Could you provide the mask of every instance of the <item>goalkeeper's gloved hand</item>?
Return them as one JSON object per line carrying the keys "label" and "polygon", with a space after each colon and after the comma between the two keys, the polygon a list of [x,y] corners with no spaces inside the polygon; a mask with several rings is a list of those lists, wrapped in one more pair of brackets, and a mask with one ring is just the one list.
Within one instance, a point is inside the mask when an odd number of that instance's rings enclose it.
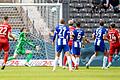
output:
{"label": "goalkeeper's gloved hand", "polygon": [[40,47],[39,46],[35,46],[36,50],[40,50]]}

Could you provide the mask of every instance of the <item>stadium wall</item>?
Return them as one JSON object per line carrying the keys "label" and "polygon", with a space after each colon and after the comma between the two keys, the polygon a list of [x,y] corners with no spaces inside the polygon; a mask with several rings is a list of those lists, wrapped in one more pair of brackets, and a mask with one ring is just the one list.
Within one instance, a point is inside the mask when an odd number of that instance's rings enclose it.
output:
{"label": "stadium wall", "polygon": [[[94,54],[94,48],[93,41],[92,43],[85,45],[85,47],[81,49],[80,65],[81,66],[85,66],[85,65],[88,61],[90,57]],[[41,59],[33,58],[34,59],[30,61],[31,66],[53,66],[54,60],[55,59],[43,59],[45,60]],[[23,58],[18,58],[20,59],[9,61],[8,61],[7,65],[10,66],[24,66],[24,63],[27,61]],[[103,54],[104,53],[99,53],[98,57],[91,63],[91,66],[102,66]],[[114,55],[113,62],[113,66],[120,66],[120,54],[119,52],[119,56],[116,60],[116,58]],[[2,65],[3,61],[3,59],[1,59],[0,62],[0,67]],[[109,49],[109,45],[110,44],[106,43],[106,48]],[[36,55],[37,57],[37,54],[33,54]],[[53,54],[52,56],[54,56]]]}
{"label": "stadium wall", "polygon": [[[53,66],[53,64],[54,60],[31,60],[30,63],[31,66]],[[25,60],[11,60],[13,61],[8,61],[7,66],[24,66],[25,62],[27,61]],[[2,66],[3,60],[1,58],[0,62],[0,66]]]}
{"label": "stadium wall", "polygon": [[[85,45],[85,47],[81,49],[81,53],[80,62],[80,66],[85,66],[85,65],[88,61],[90,57],[94,54],[94,42],[90,42],[92,43]],[[91,64],[91,66],[102,66],[103,55],[104,54],[100,52],[98,56]],[[114,55],[113,60],[113,64],[111,65],[116,66],[120,66],[120,52],[118,57],[115,56],[117,55]],[[106,49],[109,50],[109,45],[106,41],[105,43]]]}

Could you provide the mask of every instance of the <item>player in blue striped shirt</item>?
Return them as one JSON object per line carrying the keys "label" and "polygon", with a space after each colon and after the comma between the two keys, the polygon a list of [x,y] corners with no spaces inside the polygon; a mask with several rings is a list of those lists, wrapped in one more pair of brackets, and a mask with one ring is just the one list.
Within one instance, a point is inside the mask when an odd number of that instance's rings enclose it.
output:
{"label": "player in blue striped shirt", "polygon": [[79,20],[76,24],[76,29],[72,32],[72,36],[71,37],[73,38],[72,51],[71,49],[72,55],[72,61],[73,61],[75,65],[75,69],[78,69],[79,63],[80,51],[82,43],[82,39],[84,38],[84,32],[80,27],[80,23]]}
{"label": "player in blue striped shirt", "polygon": [[[100,23],[100,27],[96,29],[94,33],[92,34],[92,38],[95,39],[94,44],[95,48],[95,52],[90,59],[86,65],[86,68],[90,68],[89,67],[91,63],[96,57],[98,54],[98,52],[102,52],[105,53],[105,45],[104,40],[106,39],[106,35],[107,31],[104,27],[104,21],[101,20]],[[103,66],[105,69],[105,65],[107,61],[107,56],[104,56],[103,61]],[[104,55],[105,55],[105,54],[104,53]]]}
{"label": "player in blue striped shirt", "polygon": [[[65,25],[65,23],[64,19],[61,19],[60,22],[61,23],[57,25],[55,31],[52,44],[54,45],[55,40],[55,38],[57,43],[56,44],[56,50],[57,52],[56,53],[55,60],[53,68],[53,71],[55,71],[59,58],[61,52],[63,49],[63,51],[67,57],[68,62],[69,66],[69,71],[72,71],[72,64],[70,55],[69,50],[68,42],[70,38],[70,34],[68,26]],[[57,36],[57,40],[56,38]]]}

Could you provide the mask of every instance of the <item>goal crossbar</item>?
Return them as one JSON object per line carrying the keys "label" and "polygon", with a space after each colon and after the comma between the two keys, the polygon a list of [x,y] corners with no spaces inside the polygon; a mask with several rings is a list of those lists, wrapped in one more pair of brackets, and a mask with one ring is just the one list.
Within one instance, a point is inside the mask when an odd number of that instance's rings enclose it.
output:
{"label": "goal crossbar", "polygon": [[13,6],[11,7],[18,6],[59,6],[60,8],[60,19],[64,18],[63,17],[62,10],[63,12],[62,7],[62,3],[0,3],[0,7],[2,7],[6,6],[4,7],[8,6],[6,7]]}
{"label": "goal crossbar", "polygon": [[62,6],[62,3],[0,3],[0,6]]}

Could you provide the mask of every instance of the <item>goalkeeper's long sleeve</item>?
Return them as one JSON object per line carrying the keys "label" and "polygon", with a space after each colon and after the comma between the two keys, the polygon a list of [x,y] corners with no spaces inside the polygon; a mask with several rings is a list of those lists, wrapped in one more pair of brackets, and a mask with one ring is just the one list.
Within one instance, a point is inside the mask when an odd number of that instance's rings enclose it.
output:
{"label": "goalkeeper's long sleeve", "polygon": [[34,48],[35,48],[35,45],[27,40],[27,39],[24,32],[21,32],[20,34],[18,43],[21,43],[19,44],[23,43],[25,46],[25,42],[26,43]]}
{"label": "goalkeeper's long sleeve", "polygon": [[26,40],[27,45],[28,44],[34,48],[37,46],[32,43]]}

